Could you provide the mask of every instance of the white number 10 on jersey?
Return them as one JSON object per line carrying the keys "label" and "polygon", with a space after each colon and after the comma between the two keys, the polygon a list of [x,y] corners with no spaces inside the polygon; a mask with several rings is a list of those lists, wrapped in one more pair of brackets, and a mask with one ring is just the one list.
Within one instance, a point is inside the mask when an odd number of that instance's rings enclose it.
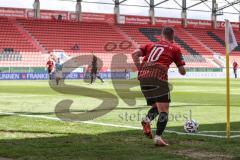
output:
{"label": "white number 10 on jersey", "polygon": [[159,61],[159,59],[161,55],[164,51],[164,48],[162,47],[154,47],[149,55],[148,60],[148,62],[156,62],[158,59]]}

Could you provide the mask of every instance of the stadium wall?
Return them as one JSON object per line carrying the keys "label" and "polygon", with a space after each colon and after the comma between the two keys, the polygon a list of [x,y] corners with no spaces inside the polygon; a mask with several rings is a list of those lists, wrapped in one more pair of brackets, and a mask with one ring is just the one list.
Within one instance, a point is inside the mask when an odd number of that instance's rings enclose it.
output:
{"label": "stadium wall", "polygon": [[[11,8],[6,8],[0,7],[0,16],[23,18],[33,18],[34,14],[34,10],[33,9]],[[115,15],[113,14],[91,13],[82,12],[82,21],[87,22],[103,22],[111,24],[113,24],[116,22]],[[42,10],[41,10],[41,19],[57,19],[58,16],[61,15],[63,20],[70,20],[75,21],[76,17],[75,12],[65,11]],[[120,23],[123,24],[133,24],[150,25],[151,23],[150,17],[144,16],[120,15]],[[156,25],[171,26],[182,26],[182,19],[180,18],[172,18],[156,17]],[[188,19],[188,27],[191,28],[212,28],[212,21],[208,20],[202,20]],[[217,28],[222,29],[224,29],[225,25],[225,21],[218,21],[217,24]],[[240,30],[240,23],[236,22],[233,22],[232,25],[233,29]]]}
{"label": "stadium wall", "polygon": [[[169,79],[176,79],[174,78],[178,79],[180,78],[181,79],[193,79],[210,78],[212,79],[217,78],[215,79],[222,78],[226,78],[225,70],[221,72],[187,72],[185,76],[181,76],[178,72],[179,71],[169,71],[168,76],[169,74]],[[130,78],[137,78],[137,74],[132,72],[130,75]],[[231,78],[234,78],[234,74],[233,71],[230,75]],[[238,74],[240,74],[240,71],[238,71]]]}
{"label": "stadium wall", "polygon": [[[42,73],[0,73],[0,80],[48,80],[48,73],[44,72]],[[128,72],[103,72],[99,75],[104,79],[130,79],[130,73]],[[72,72],[70,73],[63,73],[64,80],[65,79],[90,79],[90,74],[88,73]]]}
{"label": "stadium wall", "polygon": [[[190,78],[194,79],[209,78],[213,79],[216,78],[216,79],[219,78],[226,78],[226,76],[225,72],[187,72],[185,76],[178,75],[180,74],[176,72],[170,72],[169,75],[170,79],[173,78],[181,78],[188,79]],[[230,75],[231,78],[235,78],[234,77],[233,71]],[[238,75],[240,73],[239,71]]]}
{"label": "stadium wall", "polygon": [[[42,73],[0,73],[0,80],[48,80],[48,74],[44,72]],[[224,78],[226,77],[225,72],[186,72],[188,73],[184,76],[182,76],[177,72],[169,72],[169,77],[170,79],[175,78],[182,78],[186,79],[187,78],[197,79],[206,78]],[[137,78],[137,73],[135,72],[103,72],[99,75],[104,79],[132,79]],[[64,79],[70,79],[74,80],[81,79],[90,79],[90,75],[88,72],[87,74],[78,72],[72,72],[70,73],[64,73]],[[235,74],[231,73],[231,78],[234,78],[234,75]],[[239,75],[240,73],[240,72],[238,73]]]}

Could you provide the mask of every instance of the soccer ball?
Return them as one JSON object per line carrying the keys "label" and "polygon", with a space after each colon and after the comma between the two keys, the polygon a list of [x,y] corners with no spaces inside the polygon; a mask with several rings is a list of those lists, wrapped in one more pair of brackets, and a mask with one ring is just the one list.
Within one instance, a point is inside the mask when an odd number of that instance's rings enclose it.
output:
{"label": "soccer ball", "polygon": [[199,124],[194,120],[187,120],[184,125],[184,130],[188,133],[196,133],[198,130]]}

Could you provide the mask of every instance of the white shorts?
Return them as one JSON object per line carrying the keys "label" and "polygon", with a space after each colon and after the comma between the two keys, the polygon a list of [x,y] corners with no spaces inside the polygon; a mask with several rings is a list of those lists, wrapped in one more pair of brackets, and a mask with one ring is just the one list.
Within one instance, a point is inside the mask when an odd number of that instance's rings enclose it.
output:
{"label": "white shorts", "polygon": [[58,78],[62,78],[62,71],[56,71],[55,73],[55,77]]}

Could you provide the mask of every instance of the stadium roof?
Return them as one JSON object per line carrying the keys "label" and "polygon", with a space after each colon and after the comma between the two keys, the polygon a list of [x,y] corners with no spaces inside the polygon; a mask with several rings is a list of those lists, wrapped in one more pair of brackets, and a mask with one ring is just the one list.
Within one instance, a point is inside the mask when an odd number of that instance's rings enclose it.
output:
{"label": "stadium roof", "polygon": [[[187,0],[187,7],[193,6],[188,9],[188,18],[195,19],[211,19],[211,14],[212,0]],[[121,14],[140,15],[148,15],[149,9],[149,0],[119,0],[123,1],[120,6],[120,10]],[[109,13],[113,13],[114,0],[82,0],[82,5],[84,13],[85,12]],[[156,7],[155,12],[156,16],[167,17],[181,17],[181,10],[182,0],[168,0]],[[240,7],[240,1],[232,0],[216,0],[219,8],[221,8],[234,2],[237,3],[223,10],[223,15],[218,16],[218,20],[222,20],[226,18],[230,19],[232,21],[239,21]],[[76,0],[41,0],[41,9],[62,10],[66,10],[75,11],[75,4]],[[34,0],[33,0],[0,0],[0,6],[3,7],[31,8]],[[155,5],[161,2],[165,0],[155,0]],[[199,4],[201,1],[206,1],[203,3]],[[196,4],[199,5],[194,6]],[[201,12],[201,14],[198,13]]]}

